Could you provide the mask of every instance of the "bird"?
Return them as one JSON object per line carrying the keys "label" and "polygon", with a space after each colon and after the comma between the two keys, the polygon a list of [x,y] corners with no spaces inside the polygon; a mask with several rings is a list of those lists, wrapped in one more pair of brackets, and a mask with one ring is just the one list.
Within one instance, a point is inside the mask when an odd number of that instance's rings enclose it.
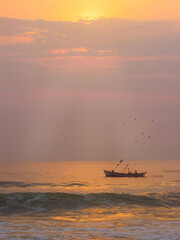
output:
{"label": "bird", "polygon": [[142,136],[144,134],[142,131]]}
{"label": "bird", "polygon": [[152,136],[149,135],[148,137],[150,138]]}
{"label": "bird", "polygon": [[136,117],[134,120],[136,121]]}

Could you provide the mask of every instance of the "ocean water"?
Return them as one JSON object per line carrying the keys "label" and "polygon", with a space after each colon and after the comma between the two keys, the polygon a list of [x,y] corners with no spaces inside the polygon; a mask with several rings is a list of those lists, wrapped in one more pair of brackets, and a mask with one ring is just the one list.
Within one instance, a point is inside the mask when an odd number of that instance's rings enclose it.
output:
{"label": "ocean water", "polygon": [[[0,239],[39,239],[43,240],[54,239],[129,239],[167,239],[171,240],[180,239],[180,161],[129,161],[131,170],[147,171],[147,176],[144,178],[106,178],[102,169],[112,170],[117,163],[113,161],[92,161],[76,162],[70,161],[64,162],[60,161],[58,162],[0,162]],[[122,164],[122,169],[126,164],[126,162]]]}

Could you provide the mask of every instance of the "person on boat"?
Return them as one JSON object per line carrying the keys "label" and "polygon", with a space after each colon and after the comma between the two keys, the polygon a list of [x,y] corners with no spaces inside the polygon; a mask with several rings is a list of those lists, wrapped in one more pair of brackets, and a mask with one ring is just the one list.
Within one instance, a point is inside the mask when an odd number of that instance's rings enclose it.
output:
{"label": "person on boat", "polygon": [[137,170],[135,170],[135,174],[137,174]]}

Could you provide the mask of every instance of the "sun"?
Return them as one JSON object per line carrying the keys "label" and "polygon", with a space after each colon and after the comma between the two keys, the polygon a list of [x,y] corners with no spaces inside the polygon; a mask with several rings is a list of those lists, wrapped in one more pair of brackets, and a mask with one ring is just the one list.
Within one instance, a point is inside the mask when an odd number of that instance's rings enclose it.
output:
{"label": "sun", "polygon": [[91,11],[93,12],[89,11],[87,12],[82,13],[78,16],[78,20],[82,20],[87,21],[97,20],[102,18],[102,16],[99,12]]}

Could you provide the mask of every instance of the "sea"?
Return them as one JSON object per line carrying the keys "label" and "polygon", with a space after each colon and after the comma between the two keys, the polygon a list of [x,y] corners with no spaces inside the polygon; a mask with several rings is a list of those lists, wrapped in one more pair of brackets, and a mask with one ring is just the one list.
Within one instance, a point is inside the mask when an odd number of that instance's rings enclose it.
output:
{"label": "sea", "polygon": [[109,240],[116,239],[129,240],[142,239],[149,240],[153,239],[172,240],[180,240],[180,161],[123,161],[117,170],[122,172],[127,163],[131,171],[147,172],[146,177],[142,178],[111,178],[105,177],[103,170],[112,170],[116,165],[117,161],[67,161],[23,162],[0,162],[0,239],[8,240],[11,239],[34,239],[38,240],[63,239],[88,239]]}

